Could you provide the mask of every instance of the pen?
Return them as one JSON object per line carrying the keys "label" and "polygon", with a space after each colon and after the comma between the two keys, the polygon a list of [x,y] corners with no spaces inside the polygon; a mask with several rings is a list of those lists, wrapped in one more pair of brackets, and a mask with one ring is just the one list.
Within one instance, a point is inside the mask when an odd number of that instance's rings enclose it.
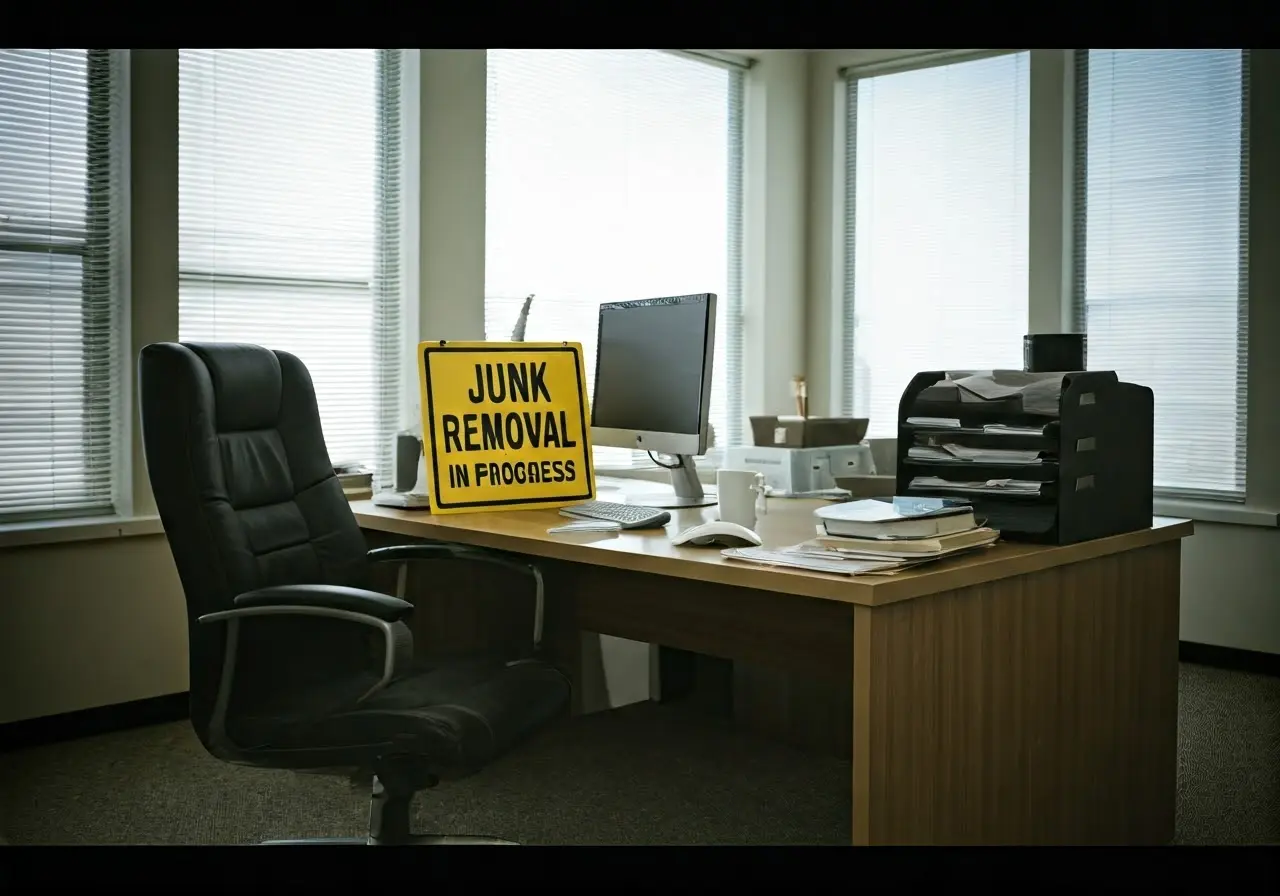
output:
{"label": "pen", "polygon": [[800,417],[807,418],[807,387],[805,377],[800,375],[792,377],[792,391],[796,402],[797,412]]}

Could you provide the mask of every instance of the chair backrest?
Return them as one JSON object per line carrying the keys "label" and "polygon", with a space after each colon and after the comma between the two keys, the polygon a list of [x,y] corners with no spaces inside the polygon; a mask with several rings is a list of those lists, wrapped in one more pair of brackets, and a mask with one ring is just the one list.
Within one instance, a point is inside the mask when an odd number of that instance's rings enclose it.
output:
{"label": "chair backrest", "polygon": [[192,720],[202,738],[221,674],[224,626],[197,624],[197,616],[230,608],[236,595],[261,587],[289,584],[331,584],[368,587],[365,543],[332,466],[325,444],[312,379],[298,357],[252,345],[155,343],[142,349],[139,361],[142,434],[150,483],[186,598],[189,630]]}

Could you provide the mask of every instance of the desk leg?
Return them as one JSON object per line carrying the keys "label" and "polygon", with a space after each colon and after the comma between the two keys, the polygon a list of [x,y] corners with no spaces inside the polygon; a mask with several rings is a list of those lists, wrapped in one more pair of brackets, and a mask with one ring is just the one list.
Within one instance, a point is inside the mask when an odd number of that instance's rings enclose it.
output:
{"label": "desk leg", "polygon": [[854,846],[872,844],[872,804],[884,799],[880,793],[873,794],[871,785],[873,773],[883,769],[873,769],[872,733],[874,710],[879,709],[884,697],[877,700],[872,690],[872,671],[873,643],[883,638],[884,632],[876,631],[879,622],[875,608],[855,606],[853,620],[853,676],[852,687],[853,703],[852,726],[852,816],[851,826],[852,840]]}
{"label": "desk leg", "polygon": [[857,844],[1167,844],[1173,839],[1176,762],[1180,546],[1174,542],[880,607],[856,607],[853,622],[853,842]]}

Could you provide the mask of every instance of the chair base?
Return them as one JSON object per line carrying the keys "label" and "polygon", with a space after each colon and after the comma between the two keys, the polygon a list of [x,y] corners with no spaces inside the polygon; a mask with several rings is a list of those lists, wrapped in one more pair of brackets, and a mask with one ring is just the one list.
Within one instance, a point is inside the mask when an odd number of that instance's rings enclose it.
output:
{"label": "chair base", "polygon": [[296,846],[300,845],[345,846],[407,845],[414,846],[465,846],[469,845],[488,846],[520,846],[517,842],[487,836],[467,835],[430,834],[412,836],[400,844],[382,844],[368,837],[346,837],[270,840],[259,844],[266,846]]}
{"label": "chair base", "polygon": [[390,846],[409,845],[417,846],[520,845],[512,841],[486,836],[437,834],[415,835],[410,831],[411,805],[415,792],[435,785],[436,777],[422,772],[413,762],[399,765],[388,762],[373,779],[370,809],[369,834],[364,837],[288,839],[267,841],[260,845],[352,845]]}

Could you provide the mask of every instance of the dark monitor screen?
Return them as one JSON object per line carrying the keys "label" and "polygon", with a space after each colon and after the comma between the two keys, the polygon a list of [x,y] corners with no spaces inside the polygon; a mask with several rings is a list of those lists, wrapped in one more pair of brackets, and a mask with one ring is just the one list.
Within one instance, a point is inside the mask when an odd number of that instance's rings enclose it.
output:
{"label": "dark monitor screen", "polygon": [[708,294],[607,304],[600,307],[595,386],[592,404],[592,425],[603,428],[662,433],[699,434],[701,425],[702,395],[711,303]]}

